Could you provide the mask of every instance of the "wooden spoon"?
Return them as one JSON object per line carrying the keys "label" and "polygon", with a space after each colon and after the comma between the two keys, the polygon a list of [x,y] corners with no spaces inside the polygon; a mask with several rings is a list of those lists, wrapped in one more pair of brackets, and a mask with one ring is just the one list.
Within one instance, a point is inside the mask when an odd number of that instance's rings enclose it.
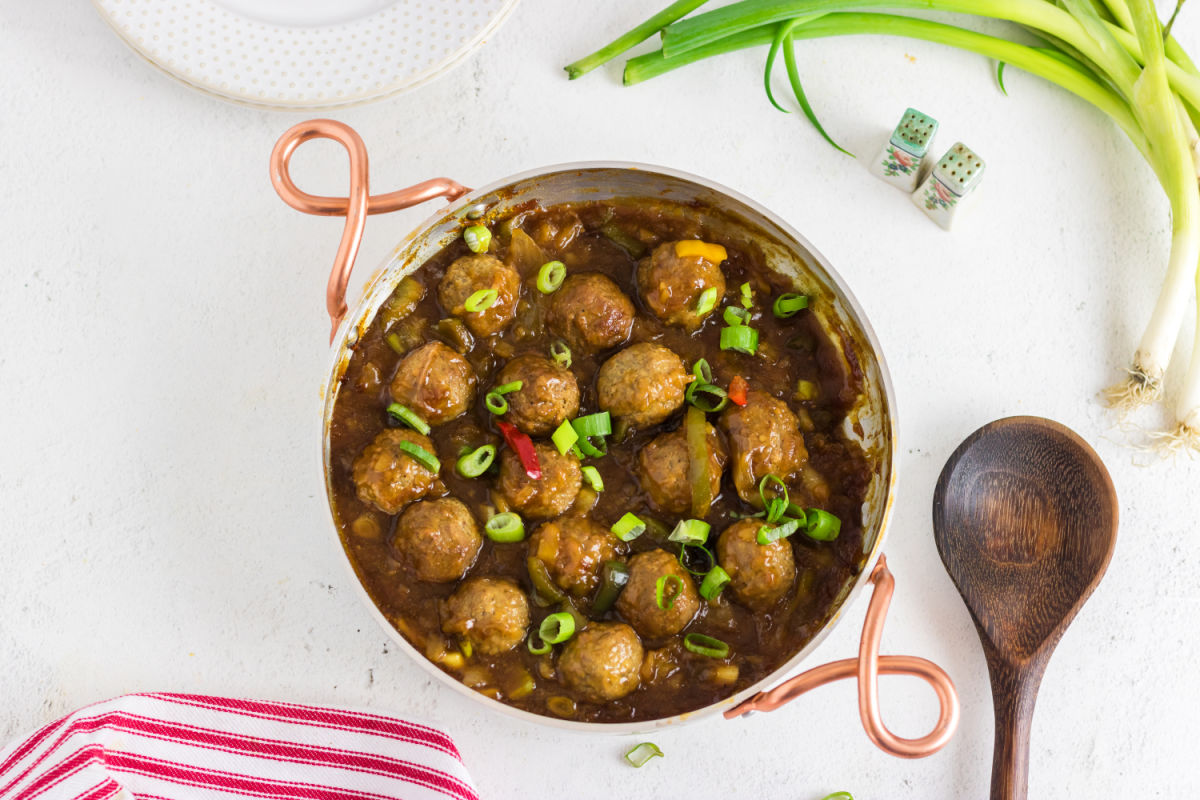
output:
{"label": "wooden spoon", "polygon": [[1119,507],[1111,478],[1098,456],[1077,434],[1057,423],[1036,417],[1013,417],[990,423],[969,436],[951,456],[941,474],[934,494],[933,517],[936,544],[945,566],[972,615],[986,656],[992,685],[995,719],[995,737],[991,791],[991,800],[1022,800],[1027,796],[1030,731],[1036,696],[1046,666],[1061,636],[1103,576],[1114,548]]}

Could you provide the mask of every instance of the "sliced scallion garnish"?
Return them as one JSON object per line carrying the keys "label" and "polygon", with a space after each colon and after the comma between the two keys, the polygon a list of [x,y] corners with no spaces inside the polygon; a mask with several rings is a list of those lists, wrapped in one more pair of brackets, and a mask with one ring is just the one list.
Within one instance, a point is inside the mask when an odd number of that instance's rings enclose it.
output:
{"label": "sliced scallion garnish", "polygon": [[499,297],[498,291],[494,289],[481,289],[471,294],[464,303],[464,309],[469,312],[474,313],[478,313],[486,310],[496,303]]}
{"label": "sliced scallion garnish", "polygon": [[788,318],[808,307],[809,301],[808,296],[792,293],[786,293],[779,296],[774,302],[772,308],[774,315],[779,318]]}
{"label": "sliced scallion garnish", "polygon": [[485,395],[485,406],[492,413],[496,415],[501,415],[507,412],[508,408],[507,400],[503,396],[521,389],[523,385],[523,381],[515,381],[494,388]]}
{"label": "sliced scallion garnish", "polygon": [[462,455],[456,463],[456,468],[460,475],[469,478],[479,477],[490,467],[494,460],[496,453],[496,446],[488,444],[479,447]]}
{"label": "sliced scallion garnish", "polygon": [[754,302],[753,297],[754,297],[751,283],[747,282],[740,285],[740,295],[743,308],[747,310],[753,308]]}
{"label": "sliced scallion garnish", "polygon": [[[661,576],[656,580],[655,593],[656,604],[660,609],[667,610],[672,608],[676,600],[683,591],[684,587],[683,579],[679,575],[670,574]],[[668,595],[668,585],[672,589]]]}
{"label": "sliced scallion garnish", "polygon": [[757,352],[758,338],[758,333],[756,329],[743,325],[723,328],[720,334],[720,346],[722,350],[732,350],[746,354],[753,355]]}
{"label": "sliced scallion garnish", "polygon": [[712,554],[703,544],[687,543],[682,543],[677,561],[693,576],[704,577],[716,562]]}
{"label": "sliced scallion garnish", "polygon": [[624,758],[635,768],[640,768],[651,760],[656,757],[665,757],[663,752],[656,744],[649,742],[644,742],[638,744],[634,747],[624,754]]}
{"label": "sliced scallion garnish", "polygon": [[709,364],[706,359],[702,358],[696,361],[693,366],[692,371],[697,378],[697,382],[704,383],[712,383],[713,379],[713,375]]}
{"label": "sliced scallion garnish", "polygon": [[690,383],[685,391],[685,401],[707,413],[722,411],[729,401],[728,394],[723,388],[710,383],[703,383],[697,380]]}
{"label": "sliced scallion garnish", "polygon": [[549,615],[542,621],[539,627],[539,636],[544,643],[552,645],[567,641],[575,633],[576,627],[575,618],[568,612],[557,612]]}
{"label": "sliced scallion garnish", "polygon": [[728,573],[720,565],[714,565],[704,577],[699,588],[700,595],[706,600],[710,601],[720,594],[724,587],[729,583],[731,579]]}
{"label": "sliced scallion garnish", "polygon": [[425,468],[434,473],[440,472],[440,462],[437,457],[421,446],[411,442],[403,440],[397,443],[397,447],[404,452],[412,457]]}
{"label": "sliced scallion garnish", "polygon": [[806,514],[807,518],[805,526],[805,534],[816,541],[831,541],[836,539],[840,532],[841,523],[838,517],[822,509],[807,509]]}
{"label": "sliced scallion garnish", "polygon": [[707,522],[697,519],[687,519],[679,522],[668,537],[669,541],[691,544],[704,544],[707,540],[711,527]]}
{"label": "sliced scallion garnish", "polygon": [[551,357],[555,363],[564,368],[570,368],[572,364],[572,353],[570,347],[560,339],[552,342],[549,349]]}
{"label": "sliced scallion garnish", "polygon": [[620,540],[626,542],[632,541],[646,531],[646,523],[631,512],[627,512],[610,528],[611,532]]}
{"label": "sliced scallion garnish", "polygon": [[611,417],[609,411],[605,411],[576,418],[572,423],[573,427],[581,437],[606,436],[612,434]]}
{"label": "sliced scallion garnish", "polygon": [[521,542],[525,537],[525,529],[524,524],[520,516],[513,512],[504,512],[491,517],[485,524],[485,532],[491,540],[500,543]]}
{"label": "sliced scallion garnish", "polygon": [[796,532],[802,524],[800,520],[792,519],[777,525],[765,525],[760,527],[757,532],[756,541],[761,545],[768,545],[774,542],[787,537]]}
{"label": "sliced scallion garnish", "polygon": [[413,411],[405,406],[398,403],[391,403],[386,410],[389,415],[413,429],[424,435],[430,434],[430,426]]}
{"label": "sliced scallion garnish", "polygon": [[563,455],[567,454],[579,439],[579,435],[569,421],[564,420],[552,434],[551,439],[559,453]]}
{"label": "sliced scallion garnish", "polygon": [[463,233],[464,240],[470,250],[475,253],[481,253],[486,252],[489,248],[492,236],[490,231],[487,227],[480,225],[474,225],[466,228]]}
{"label": "sliced scallion garnish", "polygon": [[566,268],[562,261],[549,261],[539,269],[536,281],[536,285],[539,291],[544,294],[550,294],[556,291],[562,284],[566,275]]}
{"label": "sliced scallion garnish", "polygon": [[537,655],[541,655],[551,652],[552,646],[539,639],[542,643],[539,645],[534,645],[534,638],[537,634],[535,632],[531,632],[527,639],[527,648],[531,654]]}
{"label": "sliced scallion garnish", "polygon": [[696,303],[695,312],[702,315],[710,313],[716,307],[718,299],[718,293],[716,287],[709,287],[701,293]]}
{"label": "sliced scallion garnish", "polygon": [[723,312],[723,319],[728,326],[734,327],[744,325],[749,321],[749,310],[735,306],[726,306]]}
{"label": "sliced scallion garnish", "polygon": [[589,465],[581,468],[582,477],[589,487],[596,492],[604,492],[604,483],[598,469],[594,466]]}
{"label": "sliced scallion garnish", "polygon": [[723,659],[729,655],[730,649],[728,644],[718,639],[699,633],[689,633],[684,636],[684,645],[687,650],[694,653],[712,658]]}

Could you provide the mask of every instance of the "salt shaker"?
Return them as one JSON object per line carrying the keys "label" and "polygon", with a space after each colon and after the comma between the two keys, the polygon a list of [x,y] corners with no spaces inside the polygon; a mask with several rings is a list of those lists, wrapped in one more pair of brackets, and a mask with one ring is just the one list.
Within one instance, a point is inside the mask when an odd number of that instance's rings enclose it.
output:
{"label": "salt shaker", "polygon": [[959,141],[943,156],[916,192],[912,194],[912,201],[942,228],[949,230],[963,199],[975,189],[982,177],[986,165],[984,160]]}
{"label": "salt shaker", "polygon": [[872,163],[871,170],[877,177],[911,194],[917,187],[928,151],[938,128],[938,121],[912,108],[908,108],[885,145],[879,157]]}

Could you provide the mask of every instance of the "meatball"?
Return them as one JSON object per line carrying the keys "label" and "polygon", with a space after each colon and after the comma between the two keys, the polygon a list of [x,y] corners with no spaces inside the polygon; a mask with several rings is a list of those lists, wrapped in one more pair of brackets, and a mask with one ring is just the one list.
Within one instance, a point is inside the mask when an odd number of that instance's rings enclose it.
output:
{"label": "meatball", "polygon": [[552,297],[548,320],[549,327],[573,348],[588,351],[597,351],[618,346],[627,340],[632,329],[635,311],[633,303],[610,278],[598,273],[582,273],[568,276],[562,286]]}
{"label": "meatball", "polygon": [[[696,589],[689,574],[670,553],[660,549],[636,554],[629,562],[630,576],[627,585],[618,597],[616,609],[644,638],[661,638],[677,634],[687,626],[699,610],[700,604]],[[669,608],[660,608],[657,602],[657,583],[662,576],[676,576],[682,581],[682,585]],[[665,595],[669,597],[678,584],[669,578],[665,585]]]}
{"label": "meatball", "polygon": [[433,455],[437,453],[430,439],[412,430],[396,428],[382,430],[353,463],[352,474],[359,498],[388,514],[395,514],[411,502],[433,493],[444,493],[444,488],[437,474],[429,470],[399,446],[401,442],[408,442],[421,447]]}
{"label": "meatball", "polygon": [[559,587],[577,596],[587,594],[599,585],[601,568],[604,562],[617,557],[617,541],[606,527],[582,517],[565,517],[542,524],[529,540],[529,553],[544,562],[551,577]]}
{"label": "meatball", "polygon": [[409,566],[421,581],[443,583],[460,579],[473,564],[482,546],[482,541],[477,524],[468,508],[459,499],[445,498],[419,501],[409,506],[399,518],[392,544],[400,561]]}
{"label": "meatball", "polygon": [[469,363],[455,351],[441,342],[430,342],[408,353],[400,362],[390,386],[391,398],[413,410],[430,425],[437,425],[453,420],[466,412],[472,404],[476,381],[475,373]]}
{"label": "meatball", "polygon": [[565,420],[576,415],[579,408],[580,393],[575,377],[571,371],[542,356],[527,353],[509,361],[500,372],[496,381],[499,385],[518,381],[522,382],[522,388],[505,396],[509,409],[509,419],[522,431],[532,436],[543,436],[549,434]]}
{"label": "meatball", "polygon": [[559,673],[566,684],[587,701],[599,703],[615,700],[630,694],[640,684],[640,671],[644,654],[643,647],[637,634],[628,624],[611,623],[594,623],[578,634],[565,646],[558,662]]}
{"label": "meatball", "polygon": [[[677,431],[661,434],[640,450],[638,460],[640,484],[656,508],[665,512],[683,515],[690,511],[692,504],[689,449],[684,427]],[[709,480],[713,499],[719,495],[721,478],[728,456],[721,435],[711,424],[705,423]]]}
{"label": "meatball", "polygon": [[649,343],[638,343],[625,349],[608,359],[599,370],[597,381],[597,394],[600,407],[635,427],[647,427],[664,421],[683,404],[685,387],[694,379],[686,370],[683,361],[670,349],[661,345]]}
{"label": "meatball", "polygon": [[496,655],[509,651],[524,640],[530,620],[527,598],[517,584],[506,578],[480,578],[466,580],[442,604],[442,630],[445,634],[468,640],[477,651],[485,655]]}
{"label": "meatball", "polygon": [[697,255],[679,257],[676,253],[676,242],[667,242],[658,246],[651,255],[640,262],[637,271],[637,282],[641,296],[647,307],[666,324],[681,327],[690,331],[697,330],[708,315],[697,313],[696,308],[702,293],[711,288],[716,290],[717,299],[722,298],[726,290],[725,279],[719,264]]}
{"label": "meatball", "polygon": [[[485,337],[503,330],[514,319],[520,292],[520,276],[516,270],[493,256],[486,254],[474,254],[458,258],[447,269],[438,287],[438,297],[441,304],[448,312],[463,319],[468,328],[477,336]],[[472,295],[481,290],[496,290],[497,298],[493,304],[481,311],[473,312],[465,310],[465,303]]]}
{"label": "meatball", "polygon": [[542,471],[542,478],[538,480],[531,479],[527,474],[516,453],[506,448],[501,456],[497,490],[511,508],[530,518],[551,518],[561,515],[574,503],[581,487],[581,469],[578,459],[571,455],[562,455],[554,447],[539,443],[534,446]]}
{"label": "meatball", "polygon": [[759,545],[756,534],[764,522],[750,518],[731,525],[719,537],[716,550],[717,560],[730,577],[730,587],[736,600],[753,611],[760,612],[769,609],[792,586],[796,573],[795,559],[791,543],[786,539],[780,539],[766,545]]}
{"label": "meatball", "polygon": [[802,471],[808,456],[797,418],[785,403],[764,392],[749,391],[746,406],[731,405],[722,415],[720,423],[728,435],[733,462],[734,485],[742,499],[757,506],[762,504],[758,491],[758,482],[768,474],[774,474],[786,483]]}

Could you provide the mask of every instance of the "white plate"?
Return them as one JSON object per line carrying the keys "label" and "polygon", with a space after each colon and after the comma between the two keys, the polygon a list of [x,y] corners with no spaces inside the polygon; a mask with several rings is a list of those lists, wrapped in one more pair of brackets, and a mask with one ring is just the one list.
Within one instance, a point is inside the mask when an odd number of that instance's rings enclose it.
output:
{"label": "white plate", "polygon": [[453,67],[490,36],[514,8],[518,0],[92,0],[103,17],[133,49],[157,67],[193,87],[228,100],[273,108],[316,109],[350,105],[394,94],[422,85]]}

